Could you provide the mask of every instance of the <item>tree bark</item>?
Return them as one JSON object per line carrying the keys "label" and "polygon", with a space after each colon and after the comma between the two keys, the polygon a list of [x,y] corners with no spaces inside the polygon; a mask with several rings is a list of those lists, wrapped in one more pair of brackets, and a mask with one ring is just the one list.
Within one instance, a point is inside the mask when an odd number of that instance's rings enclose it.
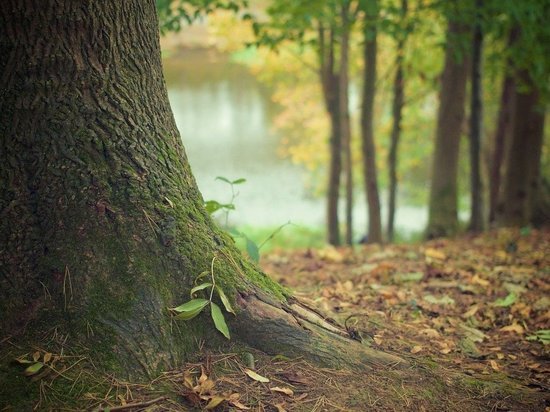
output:
{"label": "tree bark", "polygon": [[[400,362],[393,356],[377,353],[350,339],[343,328],[314,316],[316,312],[304,307],[239,253],[230,237],[216,227],[205,210],[171,113],[162,71],[154,0],[130,0],[122,2],[102,2],[62,0],[7,0],[0,3],[0,155],[0,262],[0,335],[28,348],[61,339],[64,348],[86,348],[94,364],[120,377],[144,378],[176,366],[195,353],[199,339],[219,348],[223,342],[206,313],[191,321],[173,323],[166,309],[187,301],[195,277],[212,267],[217,281],[239,313],[228,323],[235,338],[267,352],[303,356],[334,366]],[[328,348],[334,343],[334,354],[326,349],[316,354],[313,347]]]}
{"label": "tree bark", "polygon": [[519,72],[518,81],[522,82],[514,88],[514,110],[513,131],[505,165],[505,175],[496,218],[498,226],[524,226],[532,223],[539,199],[539,192],[541,184],[540,168],[544,130],[544,110],[537,87],[532,84],[529,75],[526,71]]}
{"label": "tree bark", "polygon": [[344,170],[345,190],[345,216],[346,220],[345,243],[352,246],[353,240],[353,163],[351,147],[351,133],[349,107],[349,77],[348,73],[349,59],[349,39],[350,33],[349,10],[349,2],[346,1],[341,7],[342,28],[340,52],[339,85],[339,104],[340,130],[342,141],[342,150]]}
{"label": "tree bark", "polygon": [[445,62],[441,81],[440,102],[438,113],[434,154],[433,158],[429,208],[429,220],[426,234],[428,238],[447,236],[456,232],[458,224],[457,199],[457,183],[459,148],[464,114],[468,61],[464,52],[458,48],[457,37],[465,35],[466,31],[465,27],[453,21],[449,21],[447,33],[447,44],[445,52]]}
{"label": "tree bark", "polygon": [[378,14],[378,5],[377,0],[370,0],[373,4],[372,9],[377,10],[374,14],[367,12],[371,7],[367,7],[365,19],[364,36],[365,40],[364,51],[364,62],[365,66],[364,73],[363,96],[363,102],[361,110],[361,127],[364,180],[367,199],[368,211],[368,225],[367,242],[382,242],[382,236],[379,193],[378,190],[375,146],[374,141],[373,118],[376,80],[377,36],[377,30],[376,25]]}
{"label": "tree bark", "polygon": [[[394,227],[396,207],[397,181],[397,169],[398,163],[397,154],[401,131],[402,111],[404,103],[404,72],[403,63],[406,34],[404,34],[399,37],[397,44],[396,71],[394,82],[394,94],[392,106],[393,123],[392,128],[389,154],[388,155],[389,179],[388,219],[387,236],[389,242],[392,242],[394,237]],[[407,12],[408,7],[407,0],[401,0],[401,19],[404,20]]]}
{"label": "tree bark", "polygon": [[483,114],[482,89],[482,67],[483,45],[483,34],[481,24],[480,15],[483,5],[482,0],[476,0],[476,20],[474,27],[472,39],[471,90],[470,137],[471,190],[471,212],[469,230],[473,232],[481,232],[484,228],[484,212],[483,189],[481,171],[481,149]]}

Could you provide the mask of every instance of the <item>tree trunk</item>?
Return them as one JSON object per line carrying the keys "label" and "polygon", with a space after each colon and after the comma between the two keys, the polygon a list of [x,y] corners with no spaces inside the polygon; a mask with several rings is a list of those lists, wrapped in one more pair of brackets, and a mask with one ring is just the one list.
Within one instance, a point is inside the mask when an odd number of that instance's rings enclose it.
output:
{"label": "tree trunk", "polygon": [[440,96],[440,104],[438,113],[435,144],[433,159],[429,207],[429,219],[426,236],[431,238],[451,235],[456,232],[458,224],[457,201],[457,183],[459,148],[464,112],[468,66],[467,59],[464,52],[459,53],[457,38],[465,35],[466,31],[464,27],[451,20],[448,24],[447,43],[445,54],[445,63],[442,76]]}
{"label": "tree trunk", "polygon": [[[499,198],[502,174],[503,174],[502,165],[510,137],[513,126],[512,123],[512,115],[514,111],[514,103],[513,98],[515,94],[514,90],[515,84],[513,76],[510,72],[512,64],[508,57],[504,70],[504,76],[497,121],[497,128],[495,133],[494,142],[493,155],[490,170],[490,176],[489,223],[495,223],[497,206]],[[511,30],[508,44],[511,48],[518,37],[518,30],[516,28]]]}
{"label": "tree trunk", "polygon": [[345,187],[345,212],[346,222],[345,243],[352,246],[353,240],[353,163],[351,147],[351,136],[349,106],[349,79],[348,72],[350,23],[349,22],[349,1],[342,5],[341,15],[342,21],[342,28],[340,52],[339,91],[339,104],[340,130],[342,141]]}
{"label": "tree trunk", "polygon": [[[388,156],[389,178],[388,220],[387,235],[389,242],[392,242],[394,237],[394,226],[396,206],[397,182],[397,164],[398,166],[397,154],[401,131],[402,111],[404,103],[404,79],[403,59],[406,35],[400,35],[397,43],[396,72],[394,83],[394,94],[392,107],[393,123],[391,135],[390,149]],[[401,5],[401,17],[404,21],[408,7],[407,0],[402,0]]]}
{"label": "tree trunk", "polygon": [[482,65],[483,43],[483,34],[481,26],[480,15],[483,5],[482,0],[476,0],[476,21],[474,28],[472,40],[471,89],[470,138],[471,189],[471,215],[470,219],[469,230],[473,232],[479,232],[483,230],[484,226],[484,216],[483,188],[480,167],[483,110],[482,95]]}
{"label": "tree trunk", "polygon": [[[368,209],[368,225],[367,242],[382,242],[382,235],[380,209],[380,204],[377,179],[375,148],[374,140],[373,119],[376,78],[377,36],[376,24],[378,15],[378,7],[377,0],[370,0],[373,4],[373,9],[377,10],[373,16],[371,13],[366,12],[364,34],[365,41],[364,50],[364,60],[365,66],[364,73],[363,96],[363,102],[361,110],[361,124],[362,148],[364,171],[364,178]],[[368,6],[367,10],[372,9]]]}
{"label": "tree trunk", "polygon": [[0,283],[0,335],[2,343],[9,336],[22,347],[43,346],[61,339],[64,348],[89,349],[88,357],[98,366],[120,377],[143,378],[177,365],[196,351],[196,342],[201,340],[216,348],[223,342],[206,313],[191,321],[173,323],[166,309],[187,301],[195,277],[213,267],[216,283],[225,291],[238,313],[229,323],[233,337],[270,353],[304,356],[332,366],[392,363],[396,357],[375,352],[348,338],[345,330],[318,317],[240,255],[232,240],[215,226],[204,208],[171,113],[161,67],[159,40],[154,1],[95,2],[6,0],[0,3],[0,160],[0,260],[2,264]]}
{"label": "tree trunk", "polygon": [[340,179],[342,167],[342,145],[339,101],[340,97],[338,76],[334,72],[334,52],[335,44],[333,27],[329,30],[327,42],[325,29],[321,26],[319,30],[319,47],[320,77],[325,105],[329,118],[331,132],[329,142],[329,151],[330,157],[328,183],[327,198],[327,233],[328,243],[332,245],[341,245],[340,235],[338,211],[340,184]]}
{"label": "tree trunk", "polygon": [[505,166],[505,174],[496,219],[498,226],[524,226],[531,223],[539,200],[539,192],[541,184],[540,168],[544,130],[544,110],[541,103],[539,92],[531,82],[528,73],[524,71],[519,74],[520,87],[516,83],[514,101],[514,126]]}

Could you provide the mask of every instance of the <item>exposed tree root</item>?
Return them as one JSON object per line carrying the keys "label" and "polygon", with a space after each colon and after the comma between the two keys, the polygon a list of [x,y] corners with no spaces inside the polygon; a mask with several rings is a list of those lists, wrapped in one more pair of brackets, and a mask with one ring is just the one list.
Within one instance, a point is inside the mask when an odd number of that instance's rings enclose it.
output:
{"label": "exposed tree root", "polygon": [[314,362],[319,365],[336,368],[357,368],[362,369],[366,367],[403,368],[410,366],[409,362],[397,356],[370,348],[355,339],[344,329],[331,320],[325,318],[319,313],[296,300],[290,301],[288,305],[273,301],[257,294],[251,294],[245,296],[241,295],[238,302],[242,309],[232,326],[241,341],[249,345],[270,354],[282,354],[295,357],[303,357]]}

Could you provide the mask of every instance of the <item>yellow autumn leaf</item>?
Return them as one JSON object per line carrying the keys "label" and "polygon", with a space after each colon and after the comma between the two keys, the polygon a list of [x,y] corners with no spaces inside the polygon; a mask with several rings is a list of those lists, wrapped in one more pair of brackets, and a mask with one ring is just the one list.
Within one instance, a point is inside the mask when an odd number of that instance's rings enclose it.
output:
{"label": "yellow autumn leaf", "polygon": [[418,345],[416,345],[409,351],[413,354],[415,354],[423,350],[422,346]]}
{"label": "yellow autumn leaf", "polygon": [[424,253],[427,258],[431,258],[437,260],[446,260],[447,256],[442,252],[436,249],[432,248],[427,248]]}
{"label": "yellow autumn leaf", "polygon": [[271,390],[271,391],[283,393],[289,396],[293,396],[294,392],[289,388],[285,387],[273,387],[269,389]]}
{"label": "yellow autumn leaf", "polygon": [[481,286],[486,287],[490,285],[490,282],[480,277],[477,274],[473,276],[470,281],[471,283],[476,284]]}
{"label": "yellow autumn leaf", "polygon": [[225,397],[217,396],[215,396],[211,398],[209,402],[206,406],[205,409],[210,410],[210,409],[214,409],[216,407],[222,402],[225,400]]}
{"label": "yellow autumn leaf", "polygon": [[500,331],[503,332],[514,332],[521,335],[522,334],[524,333],[524,329],[521,325],[517,323],[514,323],[511,325],[500,328]]}
{"label": "yellow autumn leaf", "polygon": [[267,378],[262,376],[251,370],[247,368],[244,371],[249,377],[256,381],[266,383],[271,381]]}
{"label": "yellow autumn leaf", "polygon": [[490,360],[489,362],[492,369],[496,371],[499,371],[500,369],[497,362],[494,360]]}

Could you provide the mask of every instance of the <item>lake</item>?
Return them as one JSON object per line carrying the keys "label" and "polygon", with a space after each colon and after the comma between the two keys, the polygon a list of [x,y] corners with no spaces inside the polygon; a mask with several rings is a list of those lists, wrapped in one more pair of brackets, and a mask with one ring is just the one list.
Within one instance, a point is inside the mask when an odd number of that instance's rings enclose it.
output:
{"label": "lake", "polygon": [[[273,127],[273,118],[278,108],[271,100],[270,90],[260,83],[245,66],[231,61],[229,57],[212,49],[191,49],[181,51],[175,56],[164,59],[164,68],[170,101],[194,175],[205,200],[216,200],[222,203],[231,200],[231,190],[228,184],[215,179],[218,175],[230,179],[245,178],[247,182],[236,187],[238,195],[234,202],[236,210],[230,214],[230,222],[236,226],[247,225],[261,227],[280,225],[288,221],[310,227],[323,227],[325,220],[325,198],[313,198],[305,186],[306,170],[279,156],[276,150],[282,137]],[[421,230],[426,226],[427,213],[425,208],[401,206],[397,211],[396,228],[405,234]],[[355,195],[356,201],[354,212],[355,237],[359,238],[366,230],[366,207],[363,193],[358,191]]]}

